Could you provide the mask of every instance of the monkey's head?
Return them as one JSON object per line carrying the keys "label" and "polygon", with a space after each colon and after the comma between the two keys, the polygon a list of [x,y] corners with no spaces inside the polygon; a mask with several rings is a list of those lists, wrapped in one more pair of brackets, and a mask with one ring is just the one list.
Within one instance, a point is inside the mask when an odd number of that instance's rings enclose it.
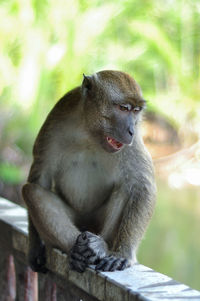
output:
{"label": "monkey's head", "polygon": [[87,126],[87,127],[95,140],[99,142],[106,151],[111,152],[116,152],[121,150],[124,146],[132,144],[135,133],[137,129],[137,124],[140,118],[141,112],[145,105],[145,101],[142,96],[141,89],[134,79],[127,74],[119,71],[102,71],[89,76],[84,76],[82,87],[82,94]]}

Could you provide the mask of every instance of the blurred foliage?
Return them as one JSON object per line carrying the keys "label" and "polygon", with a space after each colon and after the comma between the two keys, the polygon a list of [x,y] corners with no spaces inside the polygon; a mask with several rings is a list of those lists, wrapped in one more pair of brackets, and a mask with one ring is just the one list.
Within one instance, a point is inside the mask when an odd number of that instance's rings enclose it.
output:
{"label": "blurred foliage", "polygon": [[[165,117],[177,130],[181,135],[183,143],[189,144],[199,137],[200,129],[199,121],[200,111],[200,4],[199,0],[144,0],[140,1],[134,0],[75,0],[71,1],[61,0],[1,0],[0,5],[0,146],[0,178],[7,182],[20,183],[24,179],[30,164],[30,159],[33,142],[38,131],[48,112],[59,98],[70,89],[81,83],[83,73],[88,74],[104,69],[117,69],[125,71],[134,76],[142,88],[145,98],[149,101],[148,110],[155,111]],[[189,227],[194,221],[189,210],[195,210],[195,206],[189,208],[182,203],[182,194],[177,196],[176,202],[172,203],[174,199],[174,193],[166,193],[161,189],[157,210],[152,224],[140,252],[141,262],[168,274],[199,289],[197,265],[199,245],[196,238],[199,234],[199,225],[194,224],[194,233],[190,232]],[[175,214],[181,217],[174,221]],[[180,258],[179,262],[174,262],[175,258]],[[182,233],[180,237],[176,237],[177,233]],[[193,247],[192,238],[196,243]],[[192,192],[187,198],[192,198]],[[162,238],[165,233],[166,239]]]}
{"label": "blurred foliage", "polygon": [[21,171],[17,166],[7,163],[2,162],[1,164],[0,162],[0,172],[1,178],[3,178],[5,182],[12,183],[14,184],[22,182],[23,178],[23,175]]}
{"label": "blurred foliage", "polygon": [[199,100],[200,89],[199,62],[200,41],[199,37],[200,19],[200,4],[198,0],[192,1],[179,0],[153,1],[119,0],[115,1],[81,0],[68,1],[62,0],[29,1],[25,0],[8,0],[1,1],[0,12],[1,21],[0,26],[1,54],[0,61],[0,107],[2,114],[8,114],[10,119],[4,126],[4,135],[8,142],[15,131],[15,144],[30,155],[32,142],[44,118],[57,99],[73,87],[80,84],[82,77],[82,73],[90,73],[107,68],[121,69],[133,75],[140,84],[147,99],[153,99],[149,104],[151,109],[158,110],[179,127],[190,118],[194,124],[200,111]]}

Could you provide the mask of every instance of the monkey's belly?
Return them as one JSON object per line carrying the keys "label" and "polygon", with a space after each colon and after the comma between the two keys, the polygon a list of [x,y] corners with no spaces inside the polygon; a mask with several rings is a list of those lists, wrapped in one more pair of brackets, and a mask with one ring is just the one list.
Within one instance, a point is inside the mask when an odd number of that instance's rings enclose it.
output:
{"label": "monkey's belly", "polygon": [[64,198],[69,205],[76,211],[84,214],[93,211],[102,205],[109,197],[112,191],[113,187],[113,183],[108,179],[108,175],[106,175],[97,169],[87,171],[87,168],[71,168],[67,170],[67,173],[63,173],[57,184],[55,179],[56,186],[56,190],[58,190]]}

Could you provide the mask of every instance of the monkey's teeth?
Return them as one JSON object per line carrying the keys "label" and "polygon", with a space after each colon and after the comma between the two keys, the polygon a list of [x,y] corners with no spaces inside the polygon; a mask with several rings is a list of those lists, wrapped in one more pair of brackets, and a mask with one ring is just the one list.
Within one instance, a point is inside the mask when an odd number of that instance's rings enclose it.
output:
{"label": "monkey's teeth", "polygon": [[107,137],[107,140],[110,145],[115,149],[119,149],[124,145],[113,138]]}

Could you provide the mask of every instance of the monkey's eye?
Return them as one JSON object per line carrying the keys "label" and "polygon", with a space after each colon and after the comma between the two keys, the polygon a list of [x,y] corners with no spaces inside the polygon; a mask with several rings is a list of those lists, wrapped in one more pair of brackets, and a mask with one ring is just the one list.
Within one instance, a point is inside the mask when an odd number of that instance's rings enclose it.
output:
{"label": "monkey's eye", "polygon": [[137,112],[141,111],[142,108],[138,106],[137,106],[133,108],[133,112],[135,113],[139,113]]}
{"label": "monkey's eye", "polygon": [[129,104],[121,104],[123,105],[119,105],[119,109],[122,111],[125,111],[130,112],[132,110],[132,106]]}

